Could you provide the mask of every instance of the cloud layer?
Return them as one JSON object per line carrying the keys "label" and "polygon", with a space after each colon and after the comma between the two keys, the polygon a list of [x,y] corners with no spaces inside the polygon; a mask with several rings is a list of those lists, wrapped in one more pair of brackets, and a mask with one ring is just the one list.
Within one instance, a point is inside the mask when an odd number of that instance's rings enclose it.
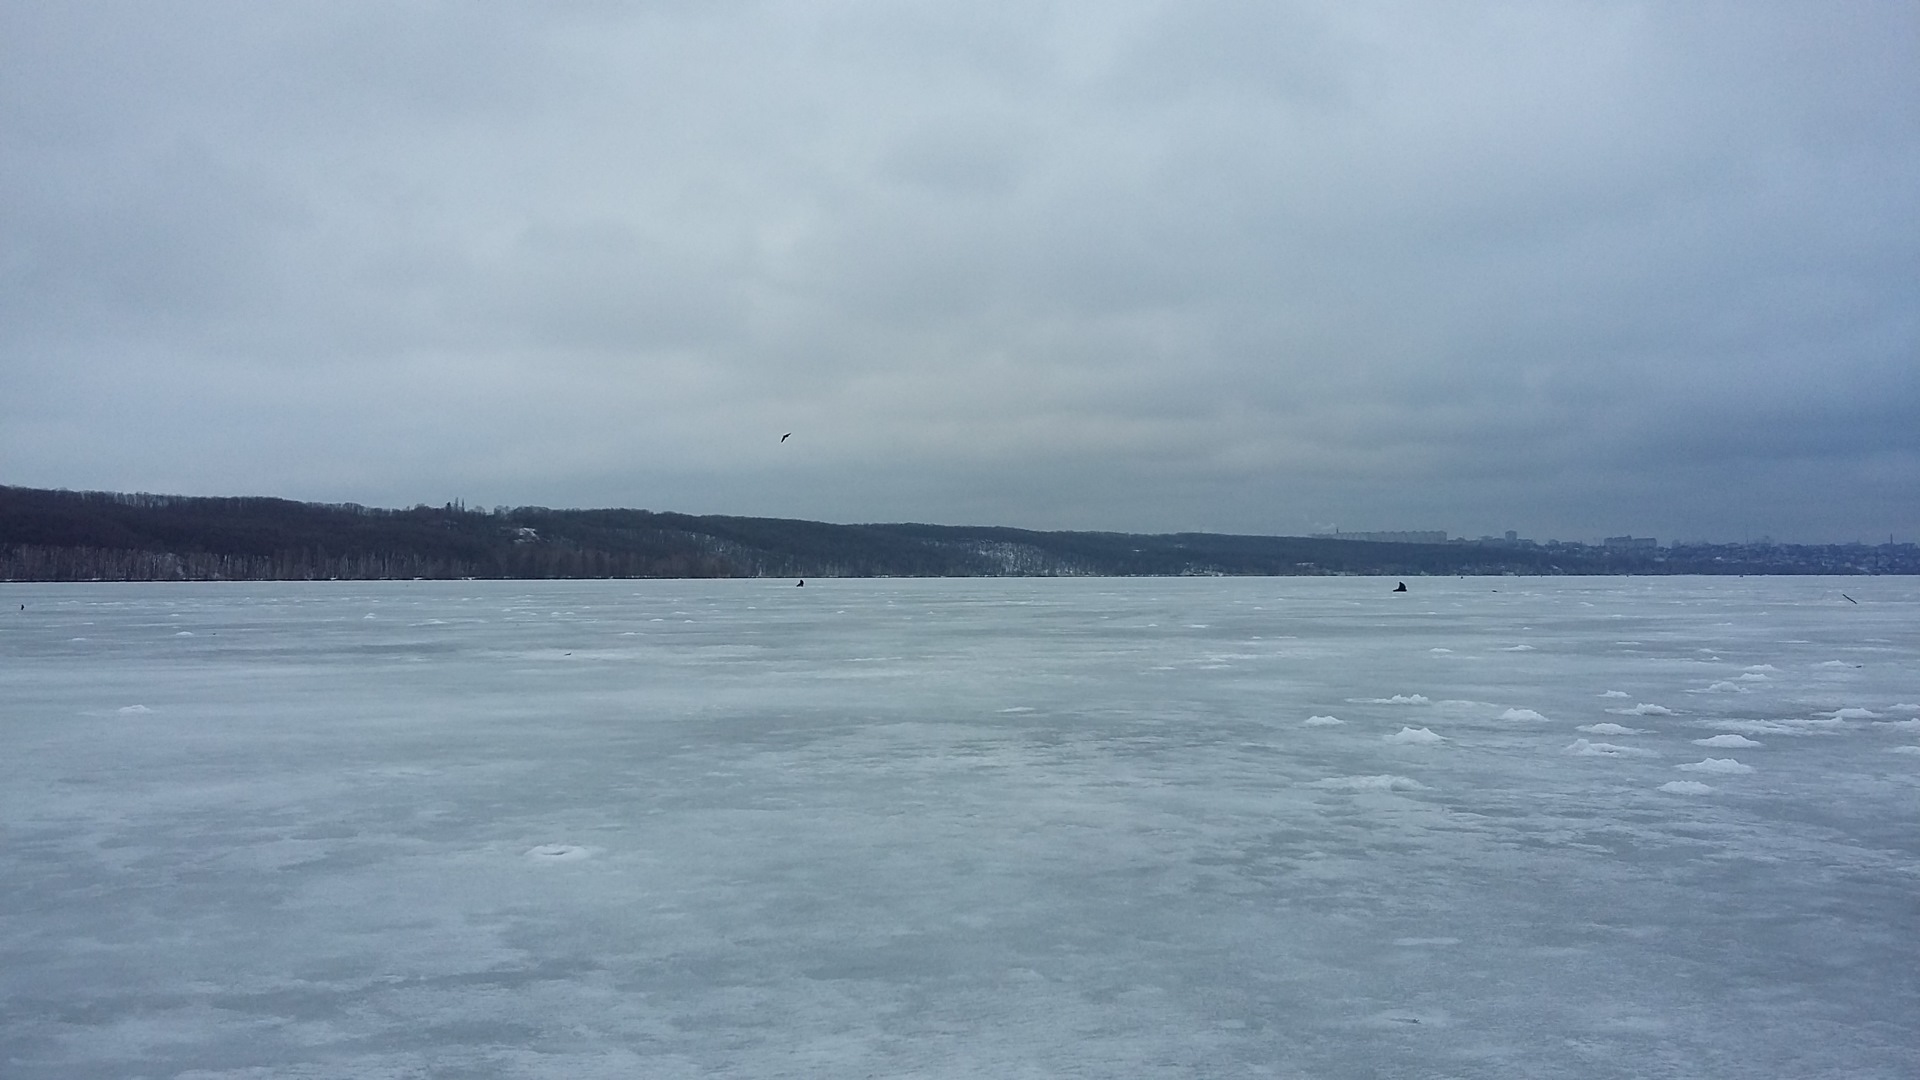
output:
{"label": "cloud layer", "polygon": [[1920,536],[1920,283],[1911,183],[1920,168],[1920,18],[1910,4],[1553,5],[737,3],[458,5],[330,3],[8,4],[0,26],[0,483],[365,501],[615,505],[852,520],[932,520],[1056,527],[1297,533],[1326,527],[1823,540]]}

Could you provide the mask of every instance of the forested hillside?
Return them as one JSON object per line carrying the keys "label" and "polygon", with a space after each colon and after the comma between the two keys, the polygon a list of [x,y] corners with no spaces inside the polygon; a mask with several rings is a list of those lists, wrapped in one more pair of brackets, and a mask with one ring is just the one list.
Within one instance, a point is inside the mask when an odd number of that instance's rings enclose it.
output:
{"label": "forested hillside", "polygon": [[468,509],[459,504],[398,510],[253,497],[217,498],[60,491],[0,486],[0,581],[493,578],[1176,575],[1448,574],[1914,572],[1911,544],[1887,558],[1883,549],[1709,549],[1619,553],[1580,545],[1524,546],[1470,543],[1402,544],[1339,539],[1195,534],[1148,535],[912,524],[841,525],[798,520],[689,515],[641,510]]}

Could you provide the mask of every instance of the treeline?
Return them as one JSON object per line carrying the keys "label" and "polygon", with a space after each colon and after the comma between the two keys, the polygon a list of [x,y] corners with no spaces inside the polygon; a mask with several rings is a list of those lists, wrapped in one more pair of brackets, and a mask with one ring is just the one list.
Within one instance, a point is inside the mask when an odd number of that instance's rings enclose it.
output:
{"label": "treeline", "polygon": [[48,490],[0,486],[0,579],[24,581],[245,580],[723,577],[1434,574],[1775,573],[1918,572],[1911,544],[1873,563],[1853,548],[1676,551],[1623,553],[1570,545],[1554,547],[1383,543],[1340,539],[1199,534],[1147,535],[903,524],[847,525],[780,519],[688,515],[637,510],[469,509],[459,503],[394,510],[260,498],[211,498]]}

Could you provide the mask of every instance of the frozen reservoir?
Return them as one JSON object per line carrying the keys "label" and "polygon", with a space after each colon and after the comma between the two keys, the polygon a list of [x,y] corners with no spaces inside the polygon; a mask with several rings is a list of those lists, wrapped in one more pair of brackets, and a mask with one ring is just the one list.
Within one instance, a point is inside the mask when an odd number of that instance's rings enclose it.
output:
{"label": "frozen reservoir", "polygon": [[1407,579],[1240,579],[471,582],[0,585],[0,1076],[41,1078],[600,1077],[1888,1077],[1920,1076],[1920,579]]}

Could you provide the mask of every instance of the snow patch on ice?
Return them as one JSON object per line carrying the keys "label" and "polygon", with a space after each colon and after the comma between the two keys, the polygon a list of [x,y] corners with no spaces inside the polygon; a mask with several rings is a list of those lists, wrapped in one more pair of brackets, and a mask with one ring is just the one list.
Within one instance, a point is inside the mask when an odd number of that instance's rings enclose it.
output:
{"label": "snow patch on ice", "polygon": [[1442,1011],[1389,1010],[1369,1016],[1366,1021],[1367,1025],[1375,1028],[1416,1030],[1420,1028],[1441,1028],[1451,1026],[1452,1021],[1450,1015]]}
{"label": "snow patch on ice", "polygon": [[1625,692],[1616,690],[1608,690],[1598,695],[1603,698],[1620,699],[1628,698],[1630,695]]}
{"label": "snow patch on ice", "polygon": [[1437,734],[1425,727],[1416,728],[1404,726],[1399,732],[1383,736],[1383,740],[1391,743],[1409,745],[1433,745],[1445,741],[1444,737]]}
{"label": "snow patch on ice", "polygon": [[1920,718],[1895,721],[1880,721],[1876,726],[1900,730],[1920,730]]}
{"label": "snow patch on ice", "polygon": [[1423,695],[1417,694],[1406,695],[1402,694],[1398,694],[1385,698],[1360,699],[1366,703],[1381,704],[1428,705],[1432,703],[1430,699]]}
{"label": "snow patch on ice", "polygon": [[1648,716],[1670,716],[1675,715],[1671,709],[1657,704],[1639,703],[1629,708],[1613,709],[1605,710],[1611,713],[1621,715]]}
{"label": "snow patch on ice", "polygon": [[1880,714],[1864,708],[1852,707],[1846,707],[1818,714],[1837,720],[1868,720],[1879,719]]}
{"label": "snow patch on ice", "polygon": [[1547,717],[1532,709],[1524,708],[1508,708],[1497,718],[1501,720],[1514,721],[1546,721]]}
{"label": "snow patch on ice", "polygon": [[1584,738],[1576,740],[1565,748],[1564,753],[1575,756],[1606,756],[1613,757],[1636,756],[1656,756],[1653,751],[1640,748],[1600,742],[1592,742]]}
{"label": "snow patch on ice", "polygon": [[1577,730],[1592,734],[1619,736],[1645,734],[1644,730],[1627,727],[1619,724],[1608,722],[1579,726]]}
{"label": "snow patch on ice", "polygon": [[190,637],[195,636],[193,632],[189,631],[181,631],[176,633],[172,636],[179,637]]}
{"label": "snow patch on ice", "polygon": [[1710,785],[1696,781],[1685,780],[1681,781],[1671,781],[1660,785],[1658,790],[1676,794],[1694,795],[1707,794],[1714,790]]}
{"label": "snow patch on ice", "polygon": [[1429,650],[1430,653],[1437,654],[1451,654],[1454,650],[1442,647],[1434,647]]}
{"label": "snow patch on ice", "polygon": [[1691,740],[1697,745],[1712,747],[1758,747],[1764,744],[1736,733],[1727,733],[1706,738]]}
{"label": "snow patch on ice", "polygon": [[1314,715],[1309,717],[1302,722],[1303,726],[1317,727],[1341,725],[1345,722],[1331,715]]}
{"label": "snow patch on ice", "polygon": [[1737,677],[1737,680],[1743,682],[1760,682],[1769,681],[1768,675],[1753,671],[1747,671]]}
{"label": "snow patch on ice", "polygon": [[1742,693],[1748,692],[1746,688],[1732,682],[1724,681],[1713,682],[1707,689],[1711,692]]}
{"label": "snow patch on ice", "polygon": [[1903,745],[1891,748],[1891,752],[1896,753],[1914,755],[1920,755],[1920,745]]}
{"label": "snow patch on ice", "polygon": [[1753,768],[1730,758],[1706,758],[1699,762],[1679,765],[1674,768],[1683,771],[1720,774],[1744,774],[1754,772]]}
{"label": "snow patch on ice", "polygon": [[1743,670],[1749,673],[1763,673],[1776,672],[1780,669],[1770,664],[1747,665]]}
{"label": "snow patch on ice", "polygon": [[1426,790],[1426,786],[1411,778],[1388,774],[1377,775],[1329,777],[1315,782],[1310,786],[1331,790],[1362,791],[1411,791]]}
{"label": "snow patch on ice", "polygon": [[1814,734],[1836,734],[1833,728],[1839,726],[1841,722],[1826,720],[1798,721],[1793,720],[1727,719],[1711,721],[1708,726],[1722,730],[1745,734],[1805,735]]}
{"label": "snow patch on ice", "polygon": [[1521,644],[1508,647],[1501,651],[1535,651],[1535,647],[1527,644]]}
{"label": "snow patch on ice", "polygon": [[143,704],[135,704],[121,707],[117,710],[119,714],[126,715],[145,714],[153,711]]}
{"label": "snow patch on ice", "polygon": [[1814,665],[1819,668],[1834,669],[1845,669],[1853,667],[1854,665],[1838,660],[1831,660]]}

